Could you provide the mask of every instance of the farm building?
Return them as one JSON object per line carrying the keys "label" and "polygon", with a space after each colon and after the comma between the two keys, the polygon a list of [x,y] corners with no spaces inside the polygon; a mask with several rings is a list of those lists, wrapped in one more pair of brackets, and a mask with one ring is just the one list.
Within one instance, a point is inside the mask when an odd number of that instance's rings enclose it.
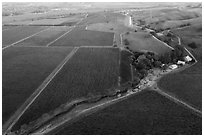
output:
{"label": "farm building", "polygon": [[163,36],[163,34],[161,33],[155,33],[159,36]]}
{"label": "farm building", "polygon": [[176,63],[179,65],[185,65],[185,62],[184,61],[180,61],[180,60]]}
{"label": "farm building", "polygon": [[178,68],[178,66],[174,64],[172,65],[170,65],[169,68],[173,70],[174,69]]}
{"label": "farm building", "polygon": [[192,61],[192,58],[189,56],[185,56],[187,57],[184,57],[184,59],[187,63],[188,62]]}

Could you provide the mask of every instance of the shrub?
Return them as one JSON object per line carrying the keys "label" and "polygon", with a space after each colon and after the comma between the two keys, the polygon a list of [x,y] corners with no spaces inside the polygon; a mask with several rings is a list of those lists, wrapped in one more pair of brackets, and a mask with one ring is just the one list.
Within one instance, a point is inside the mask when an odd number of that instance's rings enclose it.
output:
{"label": "shrub", "polygon": [[113,47],[117,47],[117,44],[114,44]]}

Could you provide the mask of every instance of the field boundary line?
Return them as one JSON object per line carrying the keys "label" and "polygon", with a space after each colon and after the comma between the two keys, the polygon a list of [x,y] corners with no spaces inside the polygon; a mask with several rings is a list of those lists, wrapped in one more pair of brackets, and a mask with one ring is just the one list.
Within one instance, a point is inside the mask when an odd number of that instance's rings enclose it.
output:
{"label": "field boundary line", "polygon": [[155,91],[161,95],[176,103],[178,103],[193,111],[193,112],[197,112],[196,113],[200,115],[198,116],[202,116],[202,112],[199,110],[190,105],[183,101],[177,98],[172,96],[165,92],[160,90],[161,89],[156,89],[158,90],[152,90]]}
{"label": "field boundary line", "polygon": [[194,58],[196,64],[198,61],[197,60],[192,54],[186,47],[183,48]]}
{"label": "field boundary line", "polygon": [[151,34],[153,38],[163,44],[171,49],[175,49],[164,42],[160,40],[153,35]]}
{"label": "field boundary line", "polygon": [[115,34],[114,32],[113,42],[112,46],[114,46],[116,42],[115,38]]}
{"label": "field boundary line", "polygon": [[123,45],[122,36],[122,32],[120,35],[120,44]]}
{"label": "field boundary line", "polygon": [[72,28],[57,38],[46,45],[45,47],[48,47],[49,46],[61,38],[73,30],[76,26],[73,26]]}
{"label": "field boundary line", "polygon": [[84,18],[83,18],[78,22],[75,24],[77,25],[83,21],[83,20],[87,18],[88,14],[86,14]]}
{"label": "field boundary line", "polygon": [[82,48],[114,48],[116,47],[110,46],[79,46]]}
{"label": "field boundary line", "polygon": [[121,49],[119,47],[119,57],[118,61],[119,69],[118,82],[118,86],[120,89],[121,84],[120,86],[121,78],[121,72],[120,74],[121,66]]}
{"label": "field boundary line", "polygon": [[52,46],[48,47],[44,46],[18,46],[18,48],[22,48],[20,47],[25,48],[25,47],[28,48],[66,48],[64,49],[70,48],[74,48],[74,47],[60,46]]}
{"label": "field boundary line", "polygon": [[42,92],[52,80],[58,73],[68,61],[77,51],[79,48],[80,47],[75,47],[65,58],[51,73],[42,83],[33,93],[24,103],[20,108],[19,106],[19,108],[4,125],[4,130],[5,130],[3,134],[7,134],[7,132],[9,132],[13,126],[19,119],[24,113],[28,108]]}
{"label": "field boundary line", "polygon": [[133,71],[133,66],[134,65],[130,64],[131,74],[131,79],[133,83],[134,79],[133,74],[134,76]]}
{"label": "field boundary line", "polygon": [[23,41],[36,35],[49,29],[51,29],[51,27],[49,27],[47,28],[42,30],[27,37],[20,40],[9,45],[2,48],[2,50],[3,50],[14,45],[19,43]]}

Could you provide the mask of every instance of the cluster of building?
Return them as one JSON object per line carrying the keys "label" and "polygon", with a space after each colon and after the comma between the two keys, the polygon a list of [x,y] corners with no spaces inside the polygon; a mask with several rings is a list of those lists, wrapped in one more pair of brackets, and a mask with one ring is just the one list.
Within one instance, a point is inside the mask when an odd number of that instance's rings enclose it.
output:
{"label": "cluster of building", "polygon": [[189,56],[188,55],[184,57],[184,61],[178,60],[176,64],[173,64],[169,66],[169,69],[175,69],[179,67],[177,66],[182,66],[189,62],[191,62],[193,59]]}

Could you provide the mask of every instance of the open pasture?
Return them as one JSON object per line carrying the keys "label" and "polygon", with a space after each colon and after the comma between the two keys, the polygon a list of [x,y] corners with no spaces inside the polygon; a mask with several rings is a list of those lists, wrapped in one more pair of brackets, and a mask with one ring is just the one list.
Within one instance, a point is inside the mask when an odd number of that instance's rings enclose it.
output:
{"label": "open pasture", "polygon": [[[181,43],[195,56],[197,60],[201,60],[202,58],[202,22],[200,21],[195,24],[189,27],[188,27],[181,29],[173,29],[172,32],[181,38]],[[194,48],[189,47],[188,44],[193,43],[191,42],[195,42],[196,43],[196,47]]]}
{"label": "open pasture", "polygon": [[160,42],[152,37],[151,35],[145,32],[130,32],[128,35],[127,33],[123,35],[123,40],[127,39],[129,43],[129,44],[125,46],[128,46],[131,50],[136,51],[150,51],[154,52],[158,54],[163,54],[170,51],[171,49],[165,45],[161,42]]}
{"label": "open pasture", "polygon": [[84,27],[76,27],[78,28],[74,28],[71,32],[67,34],[63,37],[52,44],[49,46],[66,46],[70,47],[87,46],[112,46],[113,42],[114,33],[96,31],[85,30]]}
{"label": "open pasture", "polygon": [[196,20],[201,20],[198,18],[202,18],[202,9],[200,8],[194,8],[194,10],[191,9],[184,6],[185,7],[179,8],[180,7],[163,8],[159,8],[144,10],[138,10],[131,13],[132,16],[135,23],[140,23],[139,20],[143,20],[145,23],[146,24],[150,25],[151,28],[158,29],[163,29],[179,27],[182,25],[190,24],[194,24]]}
{"label": "open pasture", "polygon": [[18,129],[21,125],[26,124],[38,118],[44,114],[53,111],[57,108],[62,104],[69,103],[74,100],[82,98],[88,98],[93,97],[98,95],[102,95],[106,94],[110,92],[108,89],[117,87],[118,83],[119,69],[119,50],[116,48],[80,48],[73,56],[64,66],[60,71],[43,91],[25,112],[19,120],[14,127],[14,129]]}
{"label": "open pasture", "polygon": [[151,91],[144,91],[140,93],[120,102],[116,103],[94,113],[87,116],[83,116],[75,120],[71,123],[67,123],[63,125],[55,130],[48,134],[79,135],[92,135],[90,134],[99,135],[156,135],[161,134],[159,135],[176,134],[202,134],[202,122],[201,118],[195,115],[188,110],[182,107],[160,95],[155,92]]}
{"label": "open pasture", "polygon": [[16,46],[29,46],[27,47],[32,46],[45,46],[62,35],[71,29],[70,27],[62,26],[55,26],[51,28],[38,34],[23,41],[15,45]]}
{"label": "open pasture", "polygon": [[1,53],[3,54],[2,59],[2,107],[3,107],[2,111],[2,115],[3,123],[11,116],[38,87],[46,78],[68,54],[72,49],[73,48],[58,48],[54,47],[50,48],[40,48],[18,47],[11,47]]}
{"label": "open pasture", "polygon": [[196,18],[184,20],[171,20],[167,21],[164,23],[163,23],[161,28],[163,29],[172,28],[178,28],[183,25],[193,25],[199,23],[197,22],[202,22],[202,17],[196,17]]}
{"label": "open pasture", "polygon": [[42,30],[47,28],[47,27],[31,26],[20,26],[22,27],[17,27],[7,30],[3,31],[2,34],[2,46],[4,47],[14,43],[29,36],[34,34]]}

